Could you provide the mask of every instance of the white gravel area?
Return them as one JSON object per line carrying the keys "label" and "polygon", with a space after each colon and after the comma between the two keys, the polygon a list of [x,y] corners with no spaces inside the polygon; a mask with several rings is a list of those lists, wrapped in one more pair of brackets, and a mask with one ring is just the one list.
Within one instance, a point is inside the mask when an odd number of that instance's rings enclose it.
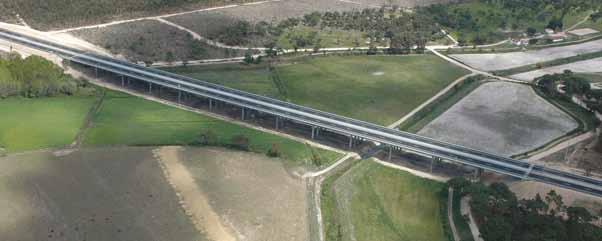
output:
{"label": "white gravel area", "polygon": [[582,28],[580,29],[576,29],[568,32],[568,33],[573,34],[579,36],[583,36],[596,33],[600,32],[594,29],[588,28]]}
{"label": "white gravel area", "polygon": [[584,43],[566,46],[546,48],[538,50],[533,50],[522,52],[498,53],[474,54],[459,54],[452,55],[450,56],[470,66],[481,70],[488,71],[500,70],[513,68],[536,63],[548,61],[561,58],[565,58],[593,52],[602,51],[602,39],[599,40],[591,41]]}
{"label": "white gravel area", "polygon": [[531,87],[524,85],[501,82],[491,82],[482,85],[429,124],[422,129],[418,134],[444,141],[501,155],[508,156],[525,152],[541,146],[554,139],[560,137],[578,127],[578,123],[565,113],[535,94]]}
{"label": "white gravel area", "polygon": [[531,81],[536,78],[544,75],[549,74],[561,73],[565,70],[570,70],[577,73],[587,73],[602,72],[602,57],[598,58],[581,61],[571,63],[562,65],[554,66],[537,70],[521,73],[510,76],[511,78],[521,80],[527,81]]}

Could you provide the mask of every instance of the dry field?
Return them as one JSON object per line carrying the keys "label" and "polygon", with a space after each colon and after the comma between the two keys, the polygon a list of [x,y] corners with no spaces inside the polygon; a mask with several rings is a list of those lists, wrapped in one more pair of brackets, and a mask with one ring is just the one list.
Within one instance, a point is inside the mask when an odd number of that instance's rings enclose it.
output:
{"label": "dry field", "polygon": [[476,54],[457,54],[450,56],[468,65],[478,69],[488,71],[501,70],[513,68],[536,63],[548,61],[561,58],[565,58],[587,53],[597,52],[602,50],[602,40],[596,40],[594,41],[573,45],[558,47],[554,47],[537,50],[531,50],[523,52],[498,53]]}
{"label": "dry field", "polygon": [[578,127],[576,121],[534,93],[529,86],[499,82],[490,82],[482,85],[421,130],[419,134],[444,141],[482,150],[501,155],[508,156],[528,151],[543,145],[550,141],[560,137]]}
{"label": "dry field", "polygon": [[562,65],[554,66],[537,70],[517,74],[510,76],[512,78],[527,81],[531,81],[536,78],[544,75],[549,74],[561,73],[565,70],[570,70],[577,73],[593,73],[602,71],[602,58],[597,58],[593,59],[585,60]]}
{"label": "dry field", "polygon": [[[201,191],[202,198],[196,198],[192,200],[208,200],[212,210],[200,214],[201,219],[211,216],[209,212],[217,214],[229,234],[239,240],[254,241],[303,241],[308,239],[307,223],[306,186],[303,180],[290,174],[283,166],[281,160],[268,158],[265,155],[231,151],[219,148],[189,148],[180,150],[176,156],[186,167]],[[228,240],[228,238],[221,238],[218,240]]]}
{"label": "dry field", "polygon": [[48,151],[0,158],[0,240],[17,240],[28,241],[51,240],[162,240],[167,241],[176,240],[187,241],[208,240],[197,232],[179,205],[175,193],[165,180],[158,163],[153,158],[150,148],[111,148],[78,151],[64,156],[56,156]]}
{"label": "dry field", "polygon": [[[102,47],[117,55],[121,55],[131,60],[138,61],[150,60],[155,61],[184,60],[193,60],[213,58],[219,58],[238,57],[244,55],[241,51],[217,48],[201,42],[196,41],[186,32],[176,28],[154,20],[144,20],[140,21],[121,24],[101,28],[78,30],[70,33],[87,41]],[[199,52],[192,51],[195,44],[203,50]]]}
{"label": "dry field", "polygon": [[451,2],[450,0],[348,0],[350,1],[344,0],[338,0],[340,1],[351,2],[365,6],[381,6],[396,5],[402,7],[408,7],[408,8],[412,7],[429,5],[433,4]]}

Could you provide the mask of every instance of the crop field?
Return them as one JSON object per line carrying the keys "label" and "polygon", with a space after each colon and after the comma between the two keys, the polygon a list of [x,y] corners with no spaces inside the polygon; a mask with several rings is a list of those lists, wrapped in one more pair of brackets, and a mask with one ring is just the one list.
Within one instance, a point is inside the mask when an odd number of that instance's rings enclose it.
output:
{"label": "crop field", "polygon": [[562,136],[578,127],[578,123],[568,115],[537,95],[529,86],[499,82],[490,82],[482,85],[417,133],[440,140],[490,152],[495,154],[508,156],[525,152],[541,146],[553,140]]}
{"label": "crop field", "polygon": [[266,153],[275,144],[281,152],[282,158],[287,160],[291,166],[303,166],[309,168],[317,168],[309,161],[314,153],[319,156],[323,166],[327,166],[339,157],[339,153],[314,148],[299,142],[275,135],[244,127],[209,117],[167,106],[140,98],[114,92],[110,92],[102,103],[100,110],[95,116],[93,122],[93,127],[86,132],[84,144],[88,146],[125,145],[183,145],[196,143],[202,134],[210,130],[216,137],[217,145],[231,145],[233,137],[241,135],[249,138],[249,150],[258,153]]}
{"label": "crop field", "polygon": [[520,80],[531,81],[538,77],[548,74],[562,73],[566,70],[570,70],[576,73],[589,73],[598,72],[602,71],[602,58],[597,58],[593,59],[580,61],[562,65],[554,66],[532,71],[516,74],[509,77]]}
{"label": "crop field", "polygon": [[[420,241],[446,241],[441,221],[440,207],[439,194],[444,184],[414,176],[409,173],[386,167],[368,160],[364,160],[327,185],[323,187],[322,191],[332,193],[328,196],[333,200],[322,200],[322,209],[326,208],[330,211],[324,212],[333,216],[324,216],[327,229],[326,237],[333,238],[328,240],[383,240]],[[327,207],[323,205],[332,205]]]}
{"label": "crop field", "polygon": [[602,40],[595,40],[584,43],[559,47],[553,47],[536,50],[531,50],[523,52],[496,53],[476,54],[455,54],[450,56],[466,64],[481,70],[489,71],[509,69],[531,64],[548,61],[561,58],[565,58],[575,56],[582,54],[597,52],[602,50]]}
{"label": "crop field", "polygon": [[61,147],[72,143],[95,99],[94,95],[89,97],[59,97],[30,99],[14,97],[15,98],[0,99],[0,109],[2,113],[0,120],[0,145],[7,149],[8,152],[16,152],[47,148]]}
{"label": "crop field", "polygon": [[184,31],[160,22],[152,20],[143,20],[139,21],[126,23],[100,28],[78,30],[71,32],[73,35],[100,46],[117,55],[121,55],[131,60],[138,61],[165,61],[169,62],[179,60],[193,60],[219,58],[239,57],[244,55],[244,51],[218,48],[207,44],[203,42],[194,40],[191,35]]}
{"label": "crop field", "polygon": [[[231,236],[236,237],[240,240],[257,241],[279,241],[283,240],[298,241],[308,240],[308,221],[306,191],[306,185],[302,179],[291,175],[278,159],[269,158],[264,155],[233,151],[217,148],[187,148],[178,152],[178,157],[190,173],[195,183],[201,191],[202,198],[195,198],[194,201],[205,199],[210,202],[210,210],[204,211],[216,213],[220,217]],[[198,213],[204,219],[209,215],[205,213]],[[225,238],[218,240],[229,240]]]}
{"label": "crop field", "polygon": [[[299,59],[278,66],[275,72],[268,71],[266,66],[221,65],[217,66],[198,66],[167,69],[170,71],[234,88],[272,97],[350,117],[385,125],[393,123],[428,99],[456,79],[466,74],[466,71],[432,55],[418,55],[414,56],[335,56]],[[274,82],[273,75],[277,75],[280,81]]]}
{"label": "crop field", "polygon": [[208,240],[197,232],[185,213],[180,207],[176,194],[166,181],[159,165],[153,158],[151,148],[127,148],[94,149],[77,151],[65,156],[56,156],[49,152],[43,152],[11,156],[0,159],[0,240],[152,240],[163,241],[176,240],[189,241]]}

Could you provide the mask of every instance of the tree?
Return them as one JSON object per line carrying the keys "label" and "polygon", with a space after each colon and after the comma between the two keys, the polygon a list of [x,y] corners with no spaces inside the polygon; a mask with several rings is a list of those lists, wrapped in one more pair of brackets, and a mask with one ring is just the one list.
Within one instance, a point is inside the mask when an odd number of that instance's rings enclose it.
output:
{"label": "tree", "polygon": [[165,58],[168,63],[172,63],[175,59],[173,52],[169,51],[167,51]]}
{"label": "tree", "polygon": [[530,37],[534,36],[535,35],[537,31],[536,29],[532,27],[528,27],[526,31],[527,35]]}
{"label": "tree", "polygon": [[252,55],[250,50],[247,50],[244,57],[243,62],[248,65],[254,63],[254,59]]}

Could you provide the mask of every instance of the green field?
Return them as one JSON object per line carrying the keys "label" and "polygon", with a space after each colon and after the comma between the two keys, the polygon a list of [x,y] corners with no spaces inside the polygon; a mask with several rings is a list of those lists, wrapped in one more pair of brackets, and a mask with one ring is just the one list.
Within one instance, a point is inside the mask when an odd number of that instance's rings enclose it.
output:
{"label": "green field", "polygon": [[201,134],[209,130],[216,134],[218,145],[229,145],[233,136],[244,135],[249,139],[249,150],[254,152],[265,153],[276,143],[284,159],[290,160],[292,164],[313,167],[313,164],[309,164],[313,152],[320,156],[321,166],[325,166],[334,161],[339,155],[338,153],[317,149],[289,139],[247,128],[209,117],[167,106],[135,97],[113,92],[109,92],[105,98],[100,109],[96,114],[93,121],[93,127],[87,132],[84,144],[89,146],[102,145],[183,145],[195,143]]}
{"label": "green field", "polygon": [[444,188],[444,184],[416,177],[408,173],[386,167],[371,161],[364,160],[341,175],[335,175],[327,179],[324,183],[322,191],[322,203],[327,241],[340,240],[357,240],[376,241],[380,240],[419,241],[441,241],[446,240],[441,221],[439,191]]}
{"label": "green field", "polygon": [[96,97],[91,96],[89,97],[56,97],[32,99],[17,97],[13,97],[5,99],[0,99],[0,109],[2,114],[0,120],[0,145],[6,148],[8,152],[16,152],[47,148],[59,147],[67,145],[73,142],[75,137],[92,105]]}
{"label": "green field", "polygon": [[[417,55],[413,56],[335,56],[295,59],[279,65],[272,74],[265,65],[246,66],[238,64],[173,68],[167,70],[238,89],[285,100],[298,104],[350,117],[385,125],[391,124],[418,106],[459,77],[468,73],[464,70],[450,64],[433,55]],[[272,79],[276,72],[281,81],[279,89]]]}

